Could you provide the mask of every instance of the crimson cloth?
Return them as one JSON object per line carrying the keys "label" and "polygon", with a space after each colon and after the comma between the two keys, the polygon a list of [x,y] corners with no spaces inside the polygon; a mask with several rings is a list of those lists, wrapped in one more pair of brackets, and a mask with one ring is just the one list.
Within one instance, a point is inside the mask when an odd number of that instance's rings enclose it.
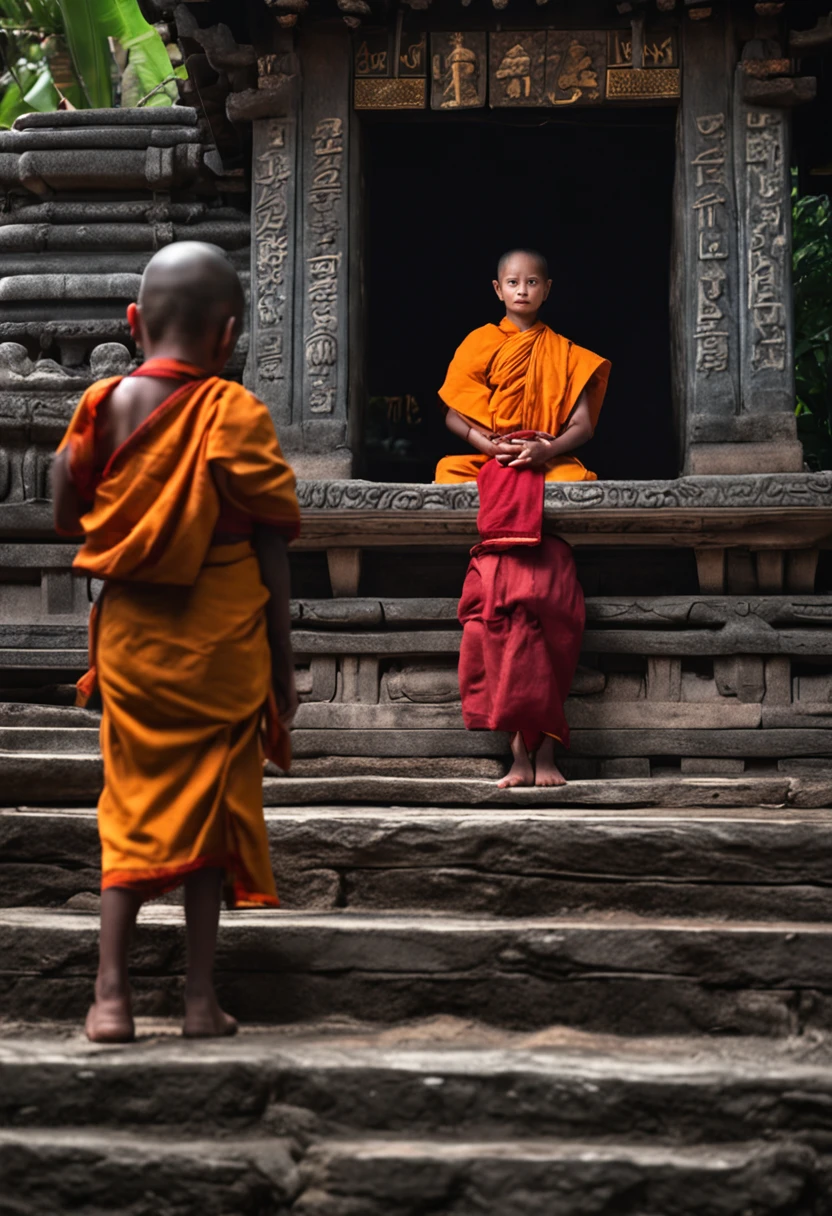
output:
{"label": "crimson cloth", "polygon": [[[538,545],[541,540],[545,471],[541,469],[518,468],[503,464],[492,458],[479,471],[477,480],[480,503],[476,526],[481,539],[477,551],[504,550],[516,545]],[[520,431],[505,438],[533,438],[536,432]]]}
{"label": "crimson cloth", "polygon": [[[457,612],[463,628],[459,667],[463,717],[467,729],[521,732],[528,751],[535,751],[547,734],[569,746],[569,729],[563,709],[579,658],[585,620],[584,598],[570,546],[557,537],[541,535],[542,525],[542,473],[506,468],[498,475],[498,461],[488,461],[478,477],[481,503],[477,527],[510,522],[529,533],[536,524],[539,543],[516,542],[487,533],[473,550]],[[530,512],[535,503],[536,522]]]}

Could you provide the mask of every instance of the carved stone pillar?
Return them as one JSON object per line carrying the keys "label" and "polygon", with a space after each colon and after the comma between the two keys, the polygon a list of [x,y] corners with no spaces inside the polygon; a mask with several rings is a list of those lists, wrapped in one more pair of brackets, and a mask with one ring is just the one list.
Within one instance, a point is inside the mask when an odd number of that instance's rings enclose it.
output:
{"label": "carved stone pillar", "polygon": [[349,32],[312,30],[300,37],[296,54],[290,48],[291,37],[281,34],[277,53],[267,53],[258,59],[259,85],[237,100],[235,116],[253,118],[251,343],[245,382],[270,407],[284,451],[301,478],[338,478],[352,475],[352,455],[347,442],[348,363],[349,189],[350,51]]}
{"label": "carved stone pillar", "polygon": [[295,367],[290,448],[295,467],[302,477],[350,477],[352,470],[352,454],[348,445],[348,393],[350,372],[348,342],[350,135],[350,39],[348,30],[313,30],[302,35],[298,47],[303,95],[299,142],[299,192],[296,279]]}
{"label": "carved stone pillar", "polygon": [[251,287],[251,332],[249,356],[246,369],[246,384],[269,408],[284,447],[292,421],[294,288],[295,266],[295,212],[297,121],[294,112],[282,117],[259,118],[253,121],[252,172]]}
{"label": "carved stone pillar", "polygon": [[[785,145],[785,121],[757,126],[761,112],[736,103],[733,82],[738,52],[729,14],[723,7],[707,22],[684,21],[682,102],[679,119],[675,199],[674,318],[674,390],[684,472],[691,474],[796,471],[802,469],[802,450],[796,438],[792,391],[786,381],[791,365],[789,282],[788,167]],[[760,129],[766,132],[762,145],[752,138]],[[775,302],[771,297],[772,272],[777,281]],[[774,211],[764,193],[774,190]],[[779,328],[770,320],[776,312]]]}

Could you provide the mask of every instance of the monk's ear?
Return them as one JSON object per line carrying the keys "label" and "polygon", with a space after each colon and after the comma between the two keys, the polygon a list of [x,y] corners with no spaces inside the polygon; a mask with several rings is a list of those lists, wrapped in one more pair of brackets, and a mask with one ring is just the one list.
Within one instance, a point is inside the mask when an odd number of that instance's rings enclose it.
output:
{"label": "monk's ear", "polygon": [[140,338],[140,312],[136,303],[131,303],[127,305],[126,316],[132,337],[137,340]]}
{"label": "monk's ear", "polygon": [[493,287],[498,297],[501,301],[505,299],[504,298],[499,280],[494,279],[493,282]]}
{"label": "monk's ear", "polygon": [[241,328],[240,318],[234,316],[229,316],[221,328],[217,345],[218,360],[221,357],[223,366],[231,356],[236,345]]}
{"label": "monk's ear", "polygon": [[550,278],[547,282],[544,293],[544,300],[548,299],[551,289],[552,285],[552,281]]}

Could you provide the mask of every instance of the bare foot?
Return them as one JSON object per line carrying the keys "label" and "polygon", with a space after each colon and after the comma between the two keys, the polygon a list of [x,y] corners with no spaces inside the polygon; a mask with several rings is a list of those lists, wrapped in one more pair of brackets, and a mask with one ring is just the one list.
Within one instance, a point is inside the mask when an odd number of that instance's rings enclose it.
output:
{"label": "bare foot", "polygon": [[535,756],[535,785],[539,787],[553,787],[566,785],[566,781],[555,762],[554,740],[548,735],[543,741]]}
{"label": "bare foot", "polygon": [[88,1040],[97,1043],[125,1043],[132,1042],[136,1036],[129,998],[110,998],[108,999],[97,999],[88,1012],[85,1025],[85,1030]]}
{"label": "bare foot", "polygon": [[190,1038],[206,1038],[231,1036],[237,1033],[238,1025],[237,1020],[222,1010],[215,996],[186,999],[186,1010],[183,1028],[183,1036]]}
{"label": "bare foot", "polygon": [[554,762],[555,761],[543,762],[537,760],[535,768],[535,779],[534,784],[539,787],[546,787],[563,786],[567,784],[566,780]]}
{"label": "bare foot", "polygon": [[513,759],[513,763],[508,773],[498,783],[498,788],[502,789],[525,786],[530,786],[534,784],[534,769],[521,735],[519,732],[512,737],[511,744]]}
{"label": "bare foot", "polygon": [[534,784],[535,776],[534,770],[530,760],[526,759],[525,761],[515,761],[506,775],[498,783],[498,788],[502,789],[525,786],[530,786]]}

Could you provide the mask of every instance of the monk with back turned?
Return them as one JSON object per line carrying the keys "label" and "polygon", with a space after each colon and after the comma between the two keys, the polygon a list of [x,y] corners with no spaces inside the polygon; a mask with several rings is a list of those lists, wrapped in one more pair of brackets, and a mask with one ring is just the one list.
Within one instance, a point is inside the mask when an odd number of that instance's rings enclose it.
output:
{"label": "monk with back turned", "polygon": [[294,476],[284,460],[266,407],[244,388],[219,376],[240,334],[244,298],[238,275],[219,248],[185,241],[154,255],[144,274],[137,303],[127,309],[131,331],[147,357],[137,373],[96,383],[84,394],[56,457],[53,472],[56,526],[61,533],[85,536],[74,568],[105,583],[91,620],[91,670],[79,685],[79,703],[100,690],[104,788],[97,808],[102,857],[100,964],[86,1032],[93,1041],[128,1041],[134,1033],[127,965],[129,937],[143,901],[184,884],[188,955],[184,1033],[195,1038],[233,1033],[237,1024],[218,1004],[212,977],[222,889],[231,907],[277,906],[262,804],[263,752],[286,768],[289,763],[288,730],[296,704],[289,634],[289,588],[286,544],[298,533],[299,519]]}
{"label": "monk with back turned", "polygon": [[438,463],[435,480],[442,484],[477,480],[480,492],[479,545],[474,548],[458,612],[463,629],[459,671],[464,721],[469,728],[508,731],[514,764],[500,786],[564,784],[555,762],[555,740],[568,745],[569,732],[563,709],[579,656],[584,620],[584,603],[570,547],[557,537],[542,535],[543,482],[596,480],[572,453],[592,436],[603,403],[610,370],[609,362],[554,332],[538,318],[551,287],[546,260],[537,251],[517,249],[502,255],[494,287],[507,312],[502,322],[475,329],[457,349],[440,392],[448,428],[473,448],[475,454],[445,457]]}

